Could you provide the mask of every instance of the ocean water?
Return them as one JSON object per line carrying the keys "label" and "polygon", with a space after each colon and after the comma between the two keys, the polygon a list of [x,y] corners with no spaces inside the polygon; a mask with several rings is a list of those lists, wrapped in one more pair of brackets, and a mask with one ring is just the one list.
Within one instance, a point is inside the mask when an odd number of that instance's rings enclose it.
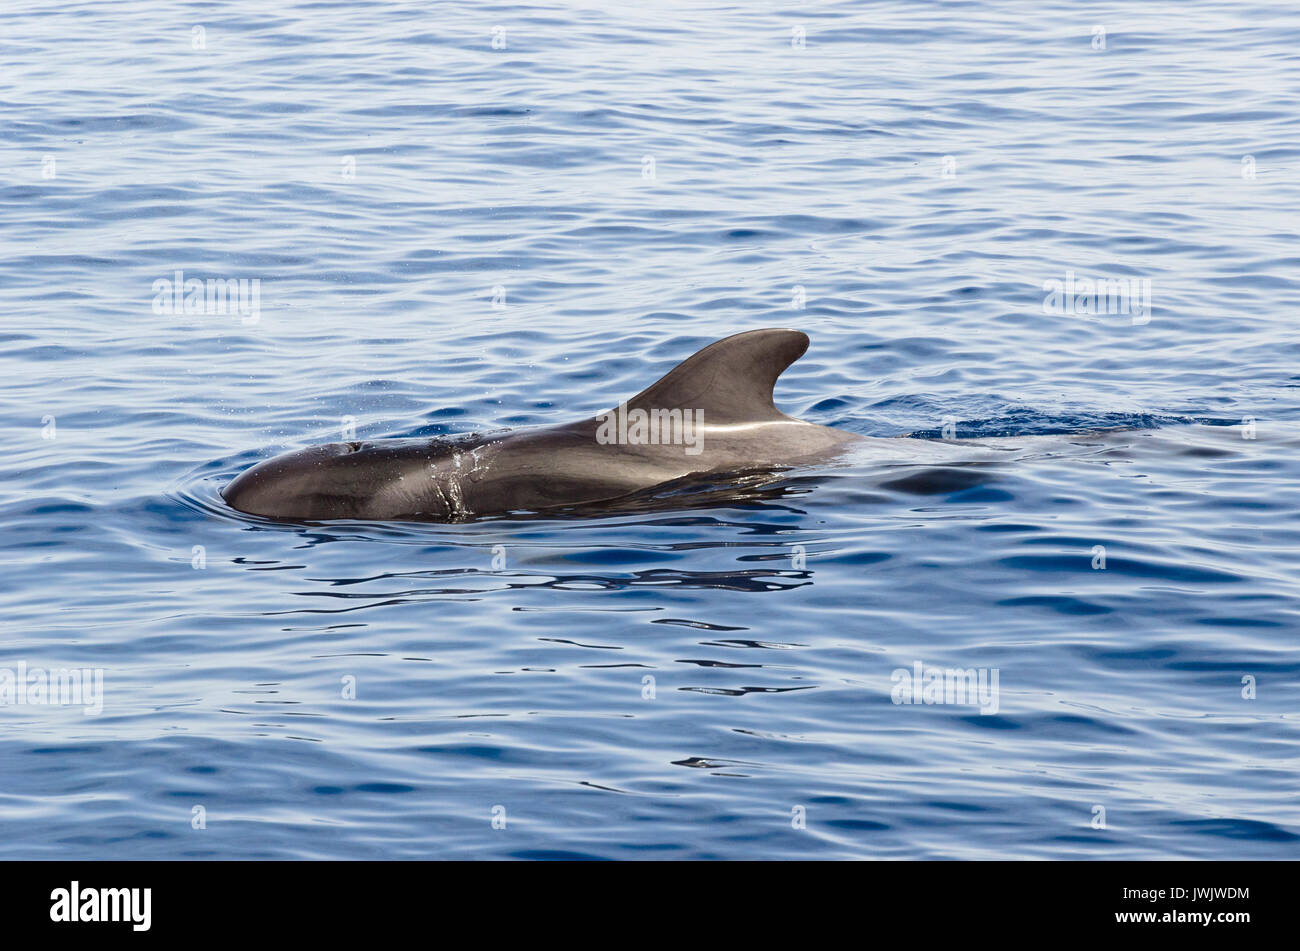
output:
{"label": "ocean water", "polygon": [[[0,626],[0,671],[88,668],[103,677],[97,704],[0,704],[0,858],[1294,858],[1300,855],[1300,335],[1300,52],[1300,12],[1290,3],[796,3],[775,4],[19,3],[0,10]],[[506,517],[454,524],[268,524],[225,508],[218,489],[255,460],[316,442],[569,422],[610,408],[716,337],[770,325],[806,330],[813,346],[777,385],[778,406],[811,421],[871,436],[1033,437],[1003,460],[917,467],[873,450],[736,497],[573,517]],[[915,665],[998,677],[989,703],[894,703]],[[249,281],[242,313],[187,313],[159,289],[185,278]],[[1078,288],[1106,280],[1104,314]]]}

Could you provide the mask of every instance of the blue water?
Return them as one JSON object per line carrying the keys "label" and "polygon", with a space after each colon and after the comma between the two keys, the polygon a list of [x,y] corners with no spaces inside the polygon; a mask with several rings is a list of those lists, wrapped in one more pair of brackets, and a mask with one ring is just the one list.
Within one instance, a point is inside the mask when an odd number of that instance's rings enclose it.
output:
{"label": "blue water", "polygon": [[[601,6],[353,3],[20,3],[0,10],[0,424],[0,666],[102,668],[104,709],[16,703],[0,707],[0,858],[398,858],[414,857],[791,858],[1279,858],[1300,856],[1300,335],[1300,113],[1300,13],[1289,3],[829,3]],[[1002,463],[897,468],[877,455],[800,473],[748,498],[579,518],[501,518],[454,525],[267,525],[224,508],[217,491],[237,471],[277,451],[338,439],[351,416],[359,439],[565,422],[605,410],[721,335],[771,325],[805,329],[813,344],[776,390],[786,412],[865,435],[1040,436]],[[999,708],[892,703],[893,672],[917,664],[998,671]],[[1151,281],[1148,317],[1046,312],[1044,285],[1067,274]],[[260,280],[257,318],[156,312],[154,281],[184,276]]]}

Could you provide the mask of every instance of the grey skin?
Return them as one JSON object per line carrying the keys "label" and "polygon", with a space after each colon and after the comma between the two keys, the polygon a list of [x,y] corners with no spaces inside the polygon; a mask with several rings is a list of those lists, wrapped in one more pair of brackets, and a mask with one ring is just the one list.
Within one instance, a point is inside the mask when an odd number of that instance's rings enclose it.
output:
{"label": "grey skin", "polygon": [[736,334],[705,347],[626,403],[626,418],[635,420],[634,410],[682,410],[702,426],[693,432],[676,428],[677,442],[608,441],[613,431],[603,416],[558,426],[466,437],[379,440],[322,445],[284,454],[251,467],[233,480],[221,494],[238,511],[265,517],[309,521],[339,519],[452,521],[517,511],[535,511],[607,502],[685,478],[789,467],[828,460],[863,438],[786,416],[773,405],[773,389],[778,376],[807,350],[809,339],[802,331],[765,329]]}

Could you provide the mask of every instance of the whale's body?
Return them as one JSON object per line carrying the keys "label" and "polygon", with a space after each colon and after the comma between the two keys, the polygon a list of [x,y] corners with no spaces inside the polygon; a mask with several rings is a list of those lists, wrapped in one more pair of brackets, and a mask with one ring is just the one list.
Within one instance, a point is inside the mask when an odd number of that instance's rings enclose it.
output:
{"label": "whale's body", "polygon": [[863,437],[789,417],[775,408],[772,395],[777,377],[808,349],[808,337],[799,331],[768,329],[737,334],[706,346],[641,393],[609,413],[575,423],[494,434],[428,439],[390,439],[322,445],[278,456],[245,470],[224,489],[222,495],[235,510],[266,517],[310,521],[338,519],[454,521],[478,516],[589,505],[615,500],[680,480],[805,465],[830,459]]}

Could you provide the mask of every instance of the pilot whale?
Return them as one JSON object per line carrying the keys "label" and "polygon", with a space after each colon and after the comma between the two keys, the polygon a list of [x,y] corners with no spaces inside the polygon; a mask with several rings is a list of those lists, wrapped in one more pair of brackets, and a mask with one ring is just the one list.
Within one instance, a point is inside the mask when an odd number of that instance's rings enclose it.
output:
{"label": "pilot whale", "polygon": [[736,334],[704,347],[636,396],[593,418],[554,426],[469,436],[341,442],[290,452],[256,464],[233,479],[221,493],[227,504],[242,512],[270,518],[313,521],[338,519],[452,521],[519,511],[536,511],[608,502],[691,477],[715,478],[731,473],[777,470],[829,460],[864,437],[789,417],[774,407],[773,389],[779,375],[809,348],[806,334],[789,329],[763,329]]}

